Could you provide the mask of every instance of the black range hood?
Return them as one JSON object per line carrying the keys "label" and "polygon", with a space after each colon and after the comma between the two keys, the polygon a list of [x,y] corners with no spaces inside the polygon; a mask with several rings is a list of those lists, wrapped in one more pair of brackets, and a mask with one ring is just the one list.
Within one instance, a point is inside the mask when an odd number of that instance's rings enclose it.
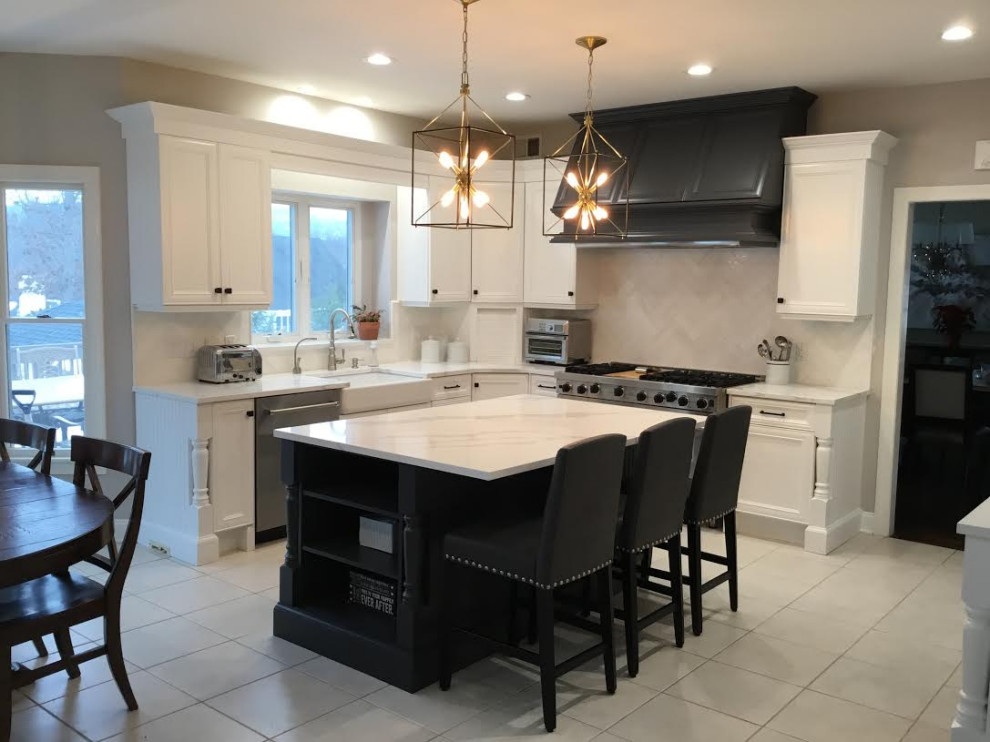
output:
{"label": "black range hood", "polygon": [[[628,235],[624,240],[613,237],[576,235],[574,222],[565,222],[565,232],[553,237],[553,242],[576,242],[578,246],[775,246],[779,244],[784,164],[783,137],[805,135],[807,111],[817,96],[797,87],[782,88],[595,111],[595,126],[629,161],[628,189],[629,209]],[[609,192],[602,188],[601,203],[623,200],[626,179],[616,177]],[[559,216],[573,199],[573,191],[563,182],[552,209]],[[570,114],[579,123],[584,113]]]}

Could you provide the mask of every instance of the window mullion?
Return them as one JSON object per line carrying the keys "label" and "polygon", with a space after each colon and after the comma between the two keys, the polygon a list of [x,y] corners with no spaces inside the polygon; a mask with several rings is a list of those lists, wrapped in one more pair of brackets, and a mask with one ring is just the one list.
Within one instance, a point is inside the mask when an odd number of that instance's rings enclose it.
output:
{"label": "window mullion", "polygon": [[11,417],[9,409],[11,383],[9,366],[7,356],[7,321],[9,314],[7,263],[6,191],[4,185],[0,183],[0,377],[3,381],[3,387],[0,402],[0,416],[7,418]]}
{"label": "window mullion", "polygon": [[311,328],[311,308],[310,304],[311,292],[310,235],[310,203],[303,201],[298,204],[299,224],[299,232],[297,240],[297,261],[298,265],[297,304],[299,315],[298,326],[301,337],[311,336],[314,331],[319,333],[319,328]]}

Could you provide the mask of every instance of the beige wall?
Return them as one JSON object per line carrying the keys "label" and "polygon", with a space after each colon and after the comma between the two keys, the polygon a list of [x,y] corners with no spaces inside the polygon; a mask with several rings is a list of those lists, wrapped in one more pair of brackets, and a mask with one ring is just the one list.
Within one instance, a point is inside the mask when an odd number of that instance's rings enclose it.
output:
{"label": "beige wall", "polygon": [[[104,287],[105,358],[107,379],[107,436],[126,443],[134,440],[133,378],[125,162],[125,151],[119,125],[105,114],[105,109],[136,102],[151,100],[267,120],[285,109],[273,108],[273,103],[288,96],[284,91],[188,71],[117,58],[16,54],[0,54],[0,162],[14,164],[89,165],[101,168]],[[316,98],[289,96],[295,100],[289,110],[301,110],[326,124],[325,130],[358,125],[365,137],[392,144],[408,145],[410,132],[422,122],[397,115],[343,105]],[[136,337],[133,346],[139,354],[153,354],[159,351]],[[196,321],[190,332],[200,338]],[[221,318],[222,330],[230,325]],[[180,327],[190,323],[178,321]]]}

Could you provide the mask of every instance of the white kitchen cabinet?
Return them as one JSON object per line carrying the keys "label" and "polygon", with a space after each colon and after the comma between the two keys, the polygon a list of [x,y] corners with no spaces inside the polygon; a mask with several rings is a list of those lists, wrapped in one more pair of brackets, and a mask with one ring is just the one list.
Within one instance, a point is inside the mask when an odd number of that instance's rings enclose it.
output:
{"label": "white kitchen cabinet", "polygon": [[369,410],[353,413],[341,415],[338,419],[346,420],[383,415],[391,413],[430,408],[433,405],[429,402],[408,405],[374,410]]}
{"label": "white kitchen cabinet", "polygon": [[220,262],[224,287],[223,304],[267,306],[271,303],[273,293],[271,207],[271,170],[269,153],[261,150],[222,144],[219,148],[220,180]]}
{"label": "white kitchen cabinet", "polygon": [[254,399],[242,400],[212,404],[212,433],[210,449],[209,486],[213,506],[214,530],[216,533],[253,524],[254,520],[255,486],[253,465],[255,436]]}
{"label": "white kitchen cabinet", "polygon": [[[776,426],[753,423],[750,429],[739,494],[739,507],[745,511],[806,524],[814,485],[816,439],[810,430],[793,430]],[[805,496],[796,496],[800,492]]]}
{"label": "white kitchen cabinet", "polygon": [[[471,301],[471,231],[422,226],[413,228],[408,217],[412,213],[421,214],[440,199],[444,191],[439,184],[429,190],[399,187],[397,192],[398,230],[397,237],[398,297],[401,302],[413,305],[431,305]],[[446,218],[438,214],[437,220]]]}
{"label": "white kitchen cabinet", "polygon": [[881,131],[851,133],[785,138],[786,158],[778,281],[777,313],[787,318],[839,321],[851,321],[874,313],[878,253],[885,170],[889,153],[898,140]]}
{"label": "white kitchen cabinet", "polygon": [[[523,189],[520,185],[515,194],[513,225],[512,229],[476,229],[471,232],[472,271],[472,300],[476,302],[505,303],[522,303],[524,266]],[[506,205],[510,203],[511,184],[486,183],[482,186],[492,197],[492,204]]]}
{"label": "white kitchen cabinet", "polygon": [[[807,551],[826,555],[859,532],[862,519],[861,503],[866,399],[865,393],[818,394],[816,400],[806,392],[801,400],[757,396],[745,387],[729,392],[729,407],[748,405],[753,409],[739,493],[738,510],[749,523],[760,522],[749,530],[767,537],[802,543]],[[797,386],[798,396],[802,397],[800,390],[813,388]]]}
{"label": "white kitchen cabinet", "polygon": [[529,393],[529,375],[520,373],[492,373],[490,374],[474,374],[472,378],[473,386],[471,400],[476,401],[514,395],[525,394]]}
{"label": "white kitchen cabinet", "polygon": [[536,395],[556,397],[556,385],[555,378],[551,376],[532,374],[530,376],[530,384],[529,393]]}
{"label": "white kitchen cabinet", "polygon": [[269,152],[204,140],[138,131],[126,125],[129,231],[131,259],[131,295],[134,306],[146,310],[209,308],[230,305],[246,308],[266,308],[272,301],[271,198]]}
{"label": "white kitchen cabinet", "polygon": [[567,309],[592,308],[597,304],[597,289],[591,253],[578,249],[573,243],[552,243],[550,237],[544,235],[544,205],[548,210],[556,196],[557,184],[552,184],[547,188],[545,201],[542,181],[525,184],[524,251],[524,302],[526,306]]}

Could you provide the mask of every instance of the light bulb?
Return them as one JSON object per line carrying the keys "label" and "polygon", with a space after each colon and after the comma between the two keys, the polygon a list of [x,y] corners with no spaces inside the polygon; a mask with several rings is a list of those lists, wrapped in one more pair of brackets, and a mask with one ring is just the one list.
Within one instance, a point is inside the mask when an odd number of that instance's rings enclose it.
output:
{"label": "light bulb", "polygon": [[598,220],[606,219],[608,217],[608,213],[606,209],[600,206],[596,206],[593,212],[594,218]]}
{"label": "light bulb", "polygon": [[484,150],[479,153],[475,159],[474,170],[476,170],[480,168],[489,160],[490,156],[488,150]]}
{"label": "light bulb", "polygon": [[485,192],[477,189],[473,195],[473,199],[475,206],[481,208],[487,205],[491,200],[489,195]]}
{"label": "light bulb", "polygon": [[590,227],[590,217],[587,210],[582,211],[581,224],[581,229],[586,230]]}
{"label": "light bulb", "polygon": [[446,169],[451,169],[455,166],[455,162],[449,152],[445,151],[442,151],[439,156],[439,161],[440,165]]}
{"label": "light bulb", "polygon": [[456,187],[455,187],[445,192],[441,198],[441,205],[446,208],[450,206],[453,202],[455,198],[456,194]]}
{"label": "light bulb", "polygon": [[568,220],[574,219],[577,215],[580,208],[580,204],[575,204],[565,211],[563,215],[563,219]]}
{"label": "light bulb", "polygon": [[573,171],[566,173],[566,181],[570,186],[576,190],[580,189],[580,185],[577,177],[575,173]]}
{"label": "light bulb", "polygon": [[607,181],[609,177],[609,173],[602,171],[598,176],[596,180],[596,186],[601,186]]}
{"label": "light bulb", "polygon": [[468,219],[470,215],[470,210],[469,201],[466,195],[462,194],[460,198],[459,205],[459,211],[461,218]]}

